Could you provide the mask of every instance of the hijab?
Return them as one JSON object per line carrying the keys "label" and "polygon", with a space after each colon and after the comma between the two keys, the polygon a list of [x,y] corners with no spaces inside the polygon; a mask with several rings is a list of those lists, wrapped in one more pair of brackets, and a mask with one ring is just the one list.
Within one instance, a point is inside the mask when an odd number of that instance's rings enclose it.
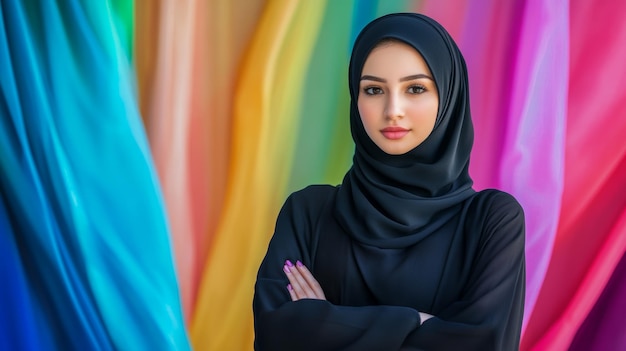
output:
{"label": "hijab", "polygon": [[[383,16],[369,23],[359,34],[354,44],[349,68],[350,112],[350,127],[355,146],[352,166],[345,176],[337,194],[334,214],[340,226],[354,239],[364,244],[384,248],[400,248],[415,244],[451,220],[461,212],[463,202],[474,194],[473,183],[468,172],[470,154],[473,142],[473,129],[470,112],[467,70],[462,54],[447,31],[436,21],[423,15],[412,13],[396,13]],[[439,107],[434,128],[426,140],[410,151],[401,155],[391,155],[384,152],[370,139],[365,130],[357,107],[360,79],[365,61],[373,48],[383,39],[393,39],[407,44],[419,52],[429,67],[437,87],[439,98]]]}

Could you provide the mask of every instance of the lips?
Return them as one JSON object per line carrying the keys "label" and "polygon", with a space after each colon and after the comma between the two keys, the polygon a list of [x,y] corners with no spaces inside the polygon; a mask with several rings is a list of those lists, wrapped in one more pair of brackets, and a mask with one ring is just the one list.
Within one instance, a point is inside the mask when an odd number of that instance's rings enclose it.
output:
{"label": "lips", "polygon": [[392,140],[402,139],[401,138],[408,134],[409,130],[401,127],[389,127],[382,129],[381,132],[385,138]]}

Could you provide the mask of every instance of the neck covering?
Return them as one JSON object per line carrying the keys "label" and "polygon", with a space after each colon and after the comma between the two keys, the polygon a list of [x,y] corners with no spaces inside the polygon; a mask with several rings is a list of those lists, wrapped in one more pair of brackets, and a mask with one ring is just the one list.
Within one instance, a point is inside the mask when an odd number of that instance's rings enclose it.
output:
{"label": "neck covering", "polygon": [[[402,248],[416,243],[445,224],[461,211],[461,204],[475,193],[468,171],[470,154],[473,142],[473,129],[470,113],[467,68],[459,49],[445,29],[431,18],[416,13],[397,13],[383,16],[371,22],[361,31],[354,44],[349,68],[350,110],[350,127],[355,146],[352,166],[345,176],[337,194],[335,209],[335,217],[343,229],[354,239],[364,244],[384,248]],[[365,61],[373,48],[383,39],[395,39],[407,44],[419,52],[427,64],[434,78],[439,96],[439,107],[433,131],[422,143],[412,150],[402,155],[391,155],[384,152],[370,139],[365,130],[357,107],[360,79]]]}

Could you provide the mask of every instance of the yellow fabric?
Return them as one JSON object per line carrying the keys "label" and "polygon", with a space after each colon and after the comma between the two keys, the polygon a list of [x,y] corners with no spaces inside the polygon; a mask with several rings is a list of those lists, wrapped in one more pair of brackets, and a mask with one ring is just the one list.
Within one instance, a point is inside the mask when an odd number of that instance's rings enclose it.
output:
{"label": "yellow fabric", "polygon": [[292,153],[283,145],[292,145],[298,119],[294,117],[298,112],[300,86],[319,28],[326,1],[309,1],[299,2],[283,0],[269,2],[265,8],[256,33],[240,69],[241,75],[236,88],[229,173],[223,214],[205,266],[190,331],[193,347],[199,350],[239,350],[252,349],[253,335],[252,304],[253,288],[257,270],[272,232],[276,215],[284,197],[288,168],[278,166],[291,161]]}

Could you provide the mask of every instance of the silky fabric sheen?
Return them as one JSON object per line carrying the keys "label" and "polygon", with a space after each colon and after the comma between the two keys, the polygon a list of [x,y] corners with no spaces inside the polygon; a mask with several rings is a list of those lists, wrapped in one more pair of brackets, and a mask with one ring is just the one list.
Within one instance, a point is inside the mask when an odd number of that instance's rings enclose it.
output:
{"label": "silky fabric sheen", "polygon": [[[355,146],[352,168],[347,172],[337,196],[335,216],[340,225],[358,242],[383,248],[400,248],[414,244],[435,231],[460,211],[462,202],[474,194],[473,183],[468,173],[469,159],[473,141],[473,127],[471,122],[466,64],[457,46],[444,28],[433,20],[423,15],[411,13],[398,13],[384,16],[372,22],[365,27],[355,41],[349,68],[350,112],[350,124]],[[368,136],[363,126],[357,105],[361,72],[368,55],[376,45],[386,39],[398,40],[411,46],[421,54],[431,71],[437,87],[440,101],[434,129],[427,139],[411,151],[401,155],[390,155],[381,150]]]}

